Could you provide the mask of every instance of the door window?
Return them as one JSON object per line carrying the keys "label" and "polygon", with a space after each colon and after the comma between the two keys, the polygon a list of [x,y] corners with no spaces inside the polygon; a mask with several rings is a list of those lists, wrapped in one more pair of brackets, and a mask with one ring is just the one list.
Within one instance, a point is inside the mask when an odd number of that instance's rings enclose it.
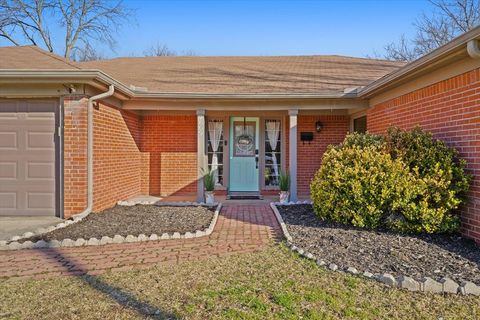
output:
{"label": "door window", "polygon": [[256,125],[255,122],[234,122],[234,156],[239,157],[254,157],[256,148],[255,147],[256,138],[255,135],[255,129]]}

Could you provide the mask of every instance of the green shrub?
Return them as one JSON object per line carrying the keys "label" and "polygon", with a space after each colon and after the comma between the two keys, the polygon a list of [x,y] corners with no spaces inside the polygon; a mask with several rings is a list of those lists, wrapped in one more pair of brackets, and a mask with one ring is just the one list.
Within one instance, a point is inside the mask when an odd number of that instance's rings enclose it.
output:
{"label": "green shrub", "polygon": [[398,210],[400,214],[389,221],[391,228],[401,231],[412,232],[451,232],[459,228],[459,217],[453,213],[453,209],[457,209],[464,201],[464,196],[469,187],[470,178],[465,172],[466,160],[457,160],[458,152],[454,149],[449,147],[442,141],[434,139],[431,133],[426,132],[417,127],[409,131],[403,131],[394,127],[388,130],[386,137],[387,150],[393,158],[402,160],[409,168],[412,175],[412,185],[408,191],[409,202]]}
{"label": "green shrub", "polygon": [[321,166],[311,183],[310,189],[315,211],[320,217],[361,227],[374,228],[381,226],[404,232],[451,232],[458,229],[460,219],[452,211],[462,203],[464,194],[468,190],[470,177],[464,171],[466,161],[456,160],[457,154],[456,150],[450,148],[443,142],[433,139],[431,134],[417,128],[410,131],[402,131],[396,128],[391,128],[385,137],[369,134],[349,134],[341,145],[329,148],[323,157]]}
{"label": "green shrub", "polygon": [[339,147],[330,147],[322,159],[322,166],[313,179],[310,187],[314,210],[319,217],[329,219],[346,224],[351,224],[358,227],[375,228],[380,226],[384,213],[389,211],[396,199],[402,196],[403,190],[409,174],[405,165],[399,160],[392,159],[385,149],[377,146],[367,146],[363,147],[343,145]]}
{"label": "green shrub", "polygon": [[385,149],[385,141],[384,137],[380,135],[376,135],[368,133],[364,134],[356,133],[356,132],[346,136],[346,137],[340,146],[343,147],[351,147],[355,146],[361,148],[370,147],[374,147],[378,149]]}

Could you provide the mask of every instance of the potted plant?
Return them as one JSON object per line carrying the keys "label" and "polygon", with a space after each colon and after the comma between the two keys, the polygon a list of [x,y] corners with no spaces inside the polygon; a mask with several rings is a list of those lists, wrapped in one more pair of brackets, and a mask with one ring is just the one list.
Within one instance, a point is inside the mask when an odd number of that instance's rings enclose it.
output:
{"label": "potted plant", "polygon": [[204,176],[205,197],[205,200],[206,204],[214,204],[215,202],[214,194],[215,184],[215,175],[213,171],[209,170],[208,170]]}
{"label": "potted plant", "polygon": [[279,179],[280,197],[280,203],[284,204],[289,202],[289,197],[290,177],[288,172],[282,170],[279,175]]}

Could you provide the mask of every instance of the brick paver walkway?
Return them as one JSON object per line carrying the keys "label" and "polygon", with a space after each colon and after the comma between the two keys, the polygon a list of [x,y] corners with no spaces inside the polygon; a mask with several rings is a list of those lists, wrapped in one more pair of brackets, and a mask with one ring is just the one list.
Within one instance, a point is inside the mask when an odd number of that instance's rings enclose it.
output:
{"label": "brick paver walkway", "polygon": [[213,256],[222,256],[234,253],[250,252],[260,250],[267,245],[280,234],[279,226],[271,209],[266,203],[258,205],[224,205],[214,230],[210,236],[190,239],[151,241],[139,243],[110,244],[112,245],[45,249],[33,249],[14,251],[0,251],[0,277],[27,277],[42,278],[62,275],[99,274],[109,270],[124,270],[146,268],[156,264],[167,263],[177,263],[183,260],[195,260]]}

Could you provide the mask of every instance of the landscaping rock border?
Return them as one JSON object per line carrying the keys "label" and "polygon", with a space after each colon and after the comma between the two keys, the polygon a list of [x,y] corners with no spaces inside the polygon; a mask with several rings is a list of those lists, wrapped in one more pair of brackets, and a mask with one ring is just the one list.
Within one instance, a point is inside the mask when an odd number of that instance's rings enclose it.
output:
{"label": "landscaping rock border", "polygon": [[278,202],[272,202],[270,205],[281,227],[283,234],[287,241],[287,246],[294,252],[307,259],[315,261],[318,266],[327,268],[332,271],[344,272],[353,275],[362,276],[368,279],[373,279],[390,287],[402,289],[410,291],[419,292],[439,293],[444,294],[448,293],[453,294],[471,295],[480,296],[480,287],[469,281],[458,283],[447,277],[440,280],[436,281],[429,277],[423,277],[420,281],[406,275],[402,275],[395,277],[387,273],[379,274],[371,273],[367,270],[362,273],[353,267],[347,267],[344,269],[339,269],[337,265],[333,262],[327,262],[300,248],[293,244],[293,239],[289,232],[285,223],[276,205],[290,205],[311,204],[311,201],[299,201],[294,203],[283,204]]}
{"label": "landscaping rock border", "polygon": [[[32,232],[27,232],[20,236],[14,236],[8,241],[0,241],[0,251],[11,250],[47,248],[69,247],[92,246],[111,244],[127,243],[164,240],[177,239],[187,239],[207,236],[212,233],[218,219],[218,216],[222,207],[222,203],[217,203],[213,205],[207,205],[203,203],[185,202],[175,204],[175,206],[201,206],[216,207],[212,220],[207,228],[203,230],[196,230],[195,233],[189,232],[182,234],[175,232],[173,234],[165,233],[161,235],[153,234],[149,235],[141,234],[137,236],[129,235],[125,237],[117,234],[113,238],[105,236],[99,239],[95,238],[85,239],[81,238],[73,240],[71,239],[65,239],[61,241],[56,240],[48,241],[40,240],[35,242],[27,241],[21,243],[17,241],[37,235],[39,235],[59,229],[80,221],[84,219],[87,215],[80,216],[76,216],[71,220],[67,220],[54,226],[46,228],[40,228]],[[154,204],[160,206],[172,206],[174,204],[170,203]]]}

